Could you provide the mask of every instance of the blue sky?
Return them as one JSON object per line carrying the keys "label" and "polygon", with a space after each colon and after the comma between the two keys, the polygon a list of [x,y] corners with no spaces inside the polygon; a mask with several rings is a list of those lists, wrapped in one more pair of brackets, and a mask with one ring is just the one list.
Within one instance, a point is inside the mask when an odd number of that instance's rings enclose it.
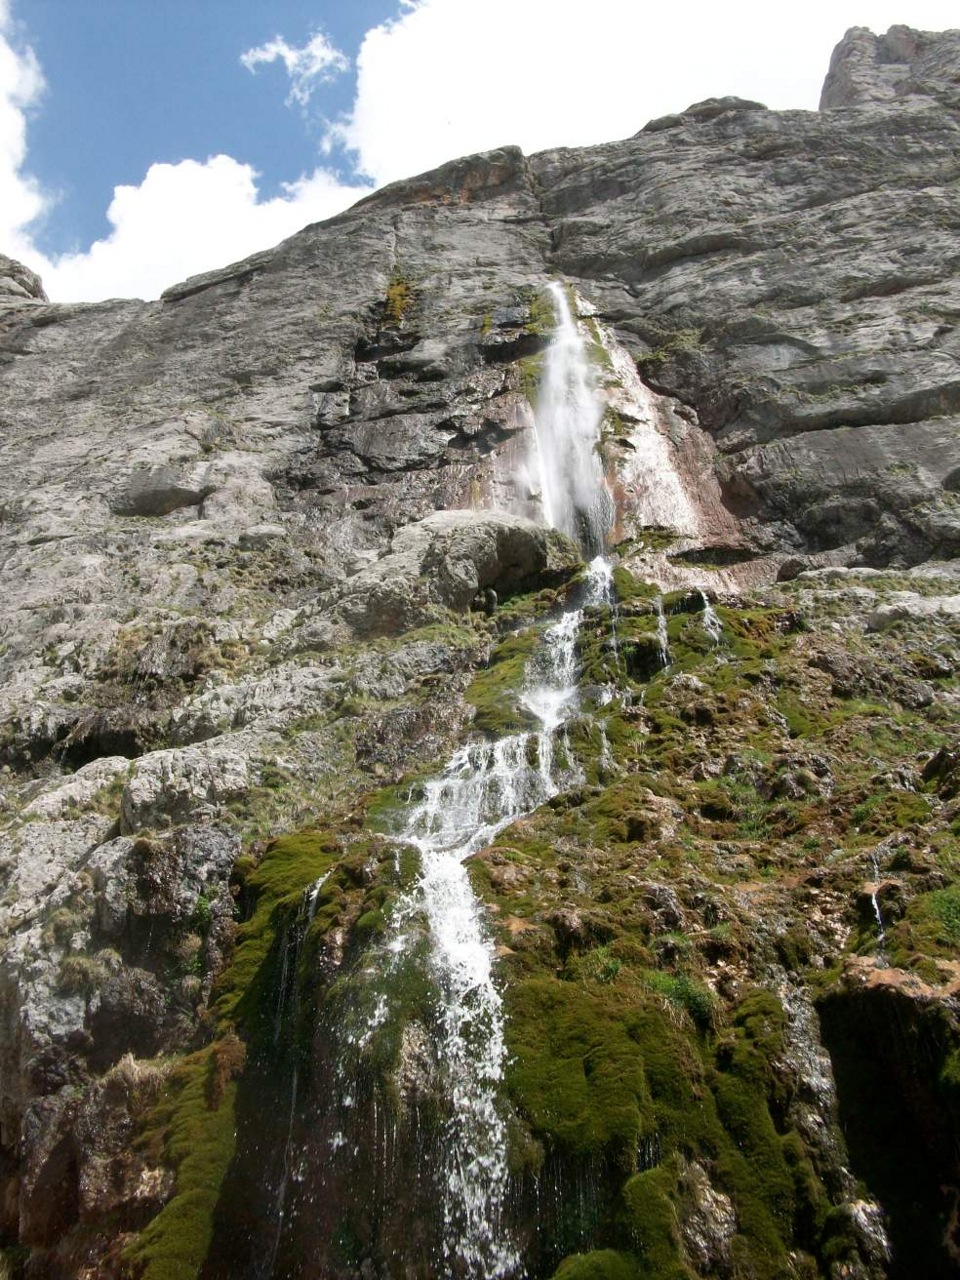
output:
{"label": "blue sky", "polygon": [[[277,196],[282,182],[314,167],[325,116],[332,120],[349,110],[356,81],[352,67],[317,88],[308,111],[293,119],[285,101],[289,86],[282,63],[262,65],[255,75],[240,63],[240,54],[281,34],[292,47],[302,47],[319,30],[353,62],[366,31],[397,15],[397,0],[356,0],[338,4],[301,0],[265,3],[261,0],[33,0],[12,6],[39,60],[48,88],[30,127],[31,169],[43,186],[60,197],[36,233],[36,244],[48,254],[72,250],[110,232],[106,214],[116,184],[138,184],[152,161],[175,162],[222,153],[249,161],[262,176],[260,187],[264,197]],[[351,176],[350,164],[341,152],[329,158],[341,177]]]}
{"label": "blue sky", "polygon": [[0,249],[39,269],[54,300],[93,300],[109,296],[153,297],[176,280],[246,256],[346,207],[373,186],[422,171],[457,155],[514,142],[528,152],[556,145],[583,145],[633,134],[648,120],[709,96],[732,93],[777,107],[815,109],[832,48],[851,24],[882,31],[897,21],[932,30],[958,24],[955,0],[814,0],[803,7],[770,4],[768,0],[690,0],[670,7],[660,0],[0,0]]}

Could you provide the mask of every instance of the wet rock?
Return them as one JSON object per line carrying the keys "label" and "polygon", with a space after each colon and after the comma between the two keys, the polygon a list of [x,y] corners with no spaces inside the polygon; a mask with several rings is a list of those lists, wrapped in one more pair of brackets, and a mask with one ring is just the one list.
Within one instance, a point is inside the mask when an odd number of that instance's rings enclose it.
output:
{"label": "wet rock", "polygon": [[737,1228],[736,1213],[731,1199],[713,1186],[705,1169],[694,1160],[683,1167],[680,1184],[689,1205],[680,1220],[680,1231],[685,1249],[698,1273],[702,1275],[722,1275],[729,1268],[731,1256],[731,1243]]}

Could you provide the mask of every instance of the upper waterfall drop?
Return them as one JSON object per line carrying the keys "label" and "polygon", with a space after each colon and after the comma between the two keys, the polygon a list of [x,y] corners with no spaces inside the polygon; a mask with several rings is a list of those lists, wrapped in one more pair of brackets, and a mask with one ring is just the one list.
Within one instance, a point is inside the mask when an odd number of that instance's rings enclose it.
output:
{"label": "upper waterfall drop", "polygon": [[603,467],[597,449],[604,406],[597,389],[587,349],[563,285],[555,280],[548,285],[556,317],[556,330],[546,353],[544,373],[535,411],[536,462],[545,521],[577,541],[588,561],[603,553],[608,532],[613,522],[613,501],[604,477]]}

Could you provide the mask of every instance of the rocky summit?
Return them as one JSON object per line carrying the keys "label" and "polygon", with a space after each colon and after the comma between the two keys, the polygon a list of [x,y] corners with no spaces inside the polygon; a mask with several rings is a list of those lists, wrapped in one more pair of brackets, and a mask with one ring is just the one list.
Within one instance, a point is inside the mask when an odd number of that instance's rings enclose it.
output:
{"label": "rocky summit", "polygon": [[960,32],[926,33],[851,29],[834,51],[819,112],[775,112],[740,98],[711,99],[645,125],[628,140],[526,156],[506,146],[390,186],[267,252],[169,288],[158,303],[52,304],[29,268],[0,256],[0,1276],[29,1280],[243,1278],[591,1280],[939,1280],[960,1270]]}

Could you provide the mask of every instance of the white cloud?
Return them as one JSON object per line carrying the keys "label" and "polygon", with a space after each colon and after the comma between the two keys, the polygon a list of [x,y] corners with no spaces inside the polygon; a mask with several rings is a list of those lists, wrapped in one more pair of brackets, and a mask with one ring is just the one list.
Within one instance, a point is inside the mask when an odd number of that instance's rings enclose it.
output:
{"label": "white cloud", "polygon": [[[310,223],[340,212],[370,188],[344,185],[322,168],[283,187],[281,196],[261,201],[254,169],[226,155],[151,166],[139,186],[116,186],[107,215],[112,232],[83,251],[50,258],[38,251],[29,228],[53,203],[26,170],[28,113],[37,105],[45,86],[34,52],[19,43],[7,0],[0,0],[0,252],[18,258],[40,273],[49,296],[58,301],[93,301],[112,296],[155,298],[165,288],[191,274],[213,269],[272,245]],[[325,68],[336,68],[343,56],[315,39],[293,59],[294,92],[305,92]]]}
{"label": "white cloud", "polygon": [[45,87],[41,70],[32,49],[19,43],[6,0],[0,0],[0,251],[15,255],[22,244],[30,245],[20,230],[42,212],[45,202],[37,183],[23,172],[27,149],[26,140],[27,115],[38,103]]}
{"label": "white cloud", "polygon": [[[334,131],[335,138],[356,150],[361,168],[379,183],[407,176],[466,153],[515,142],[528,152],[548,147],[584,145],[631,135],[654,116],[680,110],[703,97],[731,94],[757,99],[777,108],[816,107],[831,50],[849,26],[866,25],[879,32],[904,18],[903,0],[816,0],[799,10],[755,0],[726,5],[707,0],[672,5],[641,0],[457,0],[419,0],[397,19],[368,32],[357,60],[358,88],[352,115]],[[911,26],[939,29],[956,23],[955,0],[911,0],[908,17]]]}
{"label": "white cloud", "polygon": [[259,66],[281,61],[291,82],[288,104],[296,103],[302,108],[306,108],[316,87],[348,69],[349,60],[331,44],[322,32],[318,32],[301,48],[290,45],[279,35],[261,46],[248,50],[241,55],[240,63],[253,73]]}
{"label": "white cloud", "polygon": [[27,262],[41,272],[48,295],[57,300],[94,300],[112,296],[155,297],[165,288],[187,276],[225,265],[278,242],[311,222],[334,215],[365,193],[364,189],[345,187],[323,169],[284,187],[283,195],[264,202],[258,198],[257,175],[251,166],[221,154],[201,163],[194,161],[152,165],[140,186],[118,186],[108,212],[112,234],[93,244],[89,250],[49,261],[32,254]]}

